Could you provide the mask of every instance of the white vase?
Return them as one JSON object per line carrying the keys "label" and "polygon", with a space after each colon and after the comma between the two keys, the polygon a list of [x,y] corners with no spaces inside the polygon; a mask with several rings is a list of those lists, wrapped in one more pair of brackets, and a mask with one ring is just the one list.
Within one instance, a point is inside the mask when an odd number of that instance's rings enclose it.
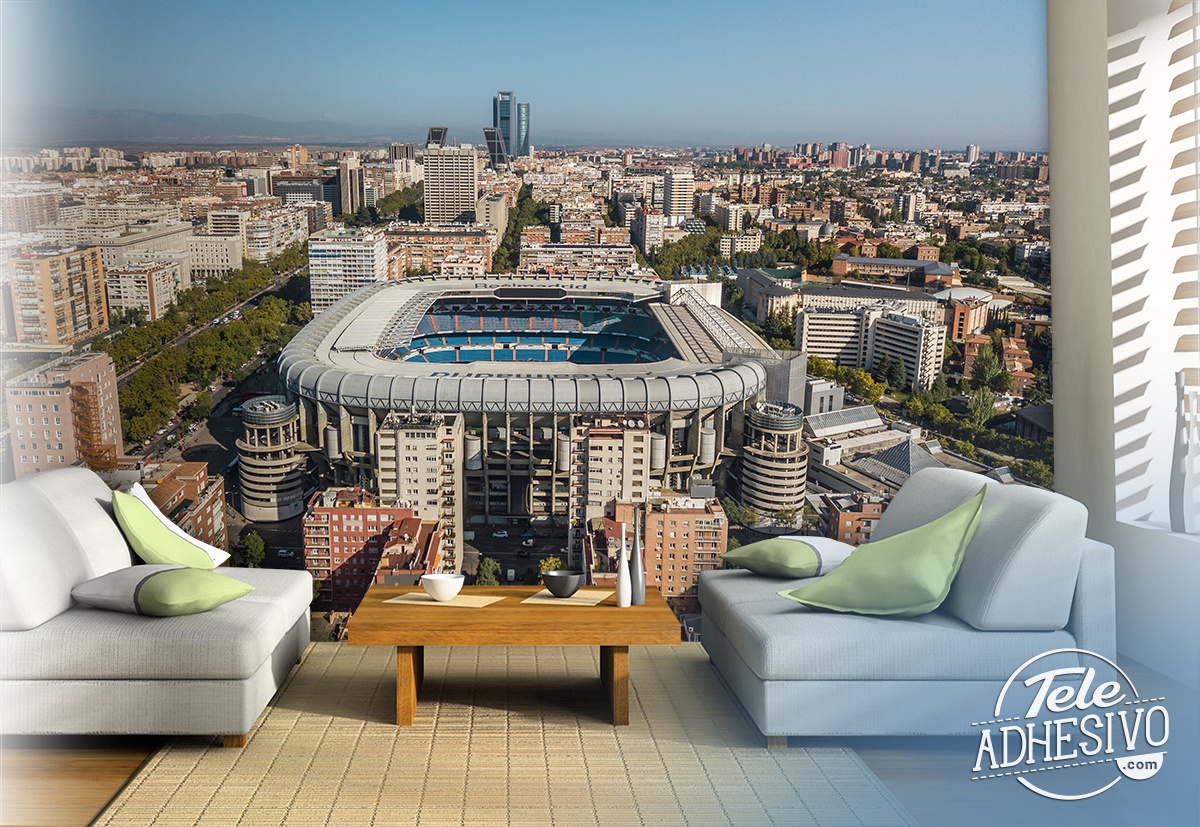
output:
{"label": "white vase", "polygon": [[618,607],[627,607],[631,606],[632,590],[631,579],[625,539],[626,524],[621,523],[621,547],[616,580],[616,603]]}

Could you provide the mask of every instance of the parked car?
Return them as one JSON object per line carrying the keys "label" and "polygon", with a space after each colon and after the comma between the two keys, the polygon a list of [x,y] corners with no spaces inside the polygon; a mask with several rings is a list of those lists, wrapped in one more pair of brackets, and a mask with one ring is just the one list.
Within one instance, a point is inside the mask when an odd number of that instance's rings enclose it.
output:
{"label": "parked car", "polygon": [[509,536],[507,530],[497,530],[492,532],[492,537],[495,538],[505,539]]}
{"label": "parked car", "polygon": [[283,558],[295,558],[295,553],[293,550],[284,548],[285,549],[279,549],[277,553],[278,557]]}

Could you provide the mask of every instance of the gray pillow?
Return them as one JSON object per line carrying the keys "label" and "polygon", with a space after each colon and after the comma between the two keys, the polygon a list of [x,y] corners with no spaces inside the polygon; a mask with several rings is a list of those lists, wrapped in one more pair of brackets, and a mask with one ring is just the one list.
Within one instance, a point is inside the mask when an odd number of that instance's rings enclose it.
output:
{"label": "gray pillow", "polygon": [[121,569],[85,582],[71,590],[72,597],[80,603],[109,611],[161,617],[179,616],[204,612],[248,594],[254,587],[241,581],[211,571],[171,565],[140,565]]}

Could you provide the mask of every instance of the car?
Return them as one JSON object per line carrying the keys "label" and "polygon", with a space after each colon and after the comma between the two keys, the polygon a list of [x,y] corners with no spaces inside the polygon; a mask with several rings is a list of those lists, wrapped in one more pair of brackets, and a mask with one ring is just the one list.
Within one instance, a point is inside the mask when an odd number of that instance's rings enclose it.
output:
{"label": "car", "polygon": [[156,430],[156,435],[160,436],[166,432],[166,428],[162,428],[157,431]]}
{"label": "car", "polygon": [[295,553],[293,550],[284,548],[285,549],[279,549],[277,553],[278,557],[283,558],[295,558]]}
{"label": "car", "polygon": [[509,535],[507,530],[497,530],[492,532],[492,538],[507,539]]}
{"label": "car", "polygon": [[525,531],[527,532],[523,532],[519,535],[522,537],[532,537],[534,536],[533,532],[529,531]]}
{"label": "car", "polygon": [[536,545],[536,540],[531,538],[522,541],[521,546],[526,548],[530,548]]}

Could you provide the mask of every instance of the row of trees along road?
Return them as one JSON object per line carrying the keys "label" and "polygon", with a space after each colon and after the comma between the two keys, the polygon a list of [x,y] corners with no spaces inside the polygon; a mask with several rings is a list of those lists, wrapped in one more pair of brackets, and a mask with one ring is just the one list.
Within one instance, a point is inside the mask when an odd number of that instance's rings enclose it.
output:
{"label": "row of trees along road", "polygon": [[[140,354],[155,353],[140,366],[119,394],[123,430],[127,440],[138,441],[148,438],[178,412],[180,383],[191,382],[206,385],[218,376],[238,371],[261,350],[268,357],[275,355],[312,316],[308,301],[307,276],[294,276],[278,295],[266,295],[257,307],[247,307],[239,319],[196,333],[181,347],[162,348],[164,344],[179,334],[167,335],[170,330],[183,331],[189,325],[175,321],[167,328],[140,335],[141,328],[132,328],[106,344],[114,346],[126,366],[135,359],[128,351],[130,340],[146,343]],[[193,308],[213,308],[214,297],[241,295],[249,284],[259,283],[260,272],[248,279],[236,273],[227,279],[198,288],[207,294],[192,303]],[[202,390],[190,412],[191,418],[201,418],[211,412],[212,396]],[[228,311],[230,304],[225,302],[212,319]],[[267,284],[273,269],[265,267]],[[171,315],[185,313],[180,308]]]}

